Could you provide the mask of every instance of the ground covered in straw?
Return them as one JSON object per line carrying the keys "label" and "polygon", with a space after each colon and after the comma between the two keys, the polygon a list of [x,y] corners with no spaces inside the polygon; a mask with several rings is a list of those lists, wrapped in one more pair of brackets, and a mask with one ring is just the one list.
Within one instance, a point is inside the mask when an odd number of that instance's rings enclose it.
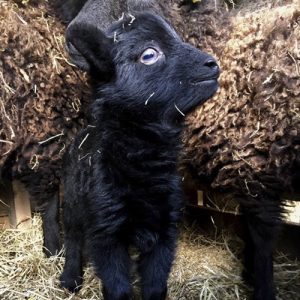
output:
{"label": "ground covered in straw", "polygon": [[[243,283],[239,275],[241,270],[240,254],[242,243],[237,237],[227,232],[220,233],[214,238],[201,234],[198,227],[185,224],[182,228],[177,257],[169,281],[169,299],[187,300],[198,299],[225,299],[246,299],[249,294],[249,290]],[[4,230],[0,232],[0,299],[8,300],[23,299],[33,300],[86,299],[101,299],[100,292],[100,282],[94,275],[91,267],[87,268],[84,277],[84,286],[77,296],[59,288],[59,276],[63,266],[64,258],[59,256],[48,259],[44,257],[42,250],[42,238],[41,221],[39,217],[34,216],[32,228],[19,230]],[[278,255],[275,263],[276,280],[278,288],[278,299],[299,299],[300,287],[300,263],[288,261],[286,257]],[[138,285],[138,280],[133,281]]]}

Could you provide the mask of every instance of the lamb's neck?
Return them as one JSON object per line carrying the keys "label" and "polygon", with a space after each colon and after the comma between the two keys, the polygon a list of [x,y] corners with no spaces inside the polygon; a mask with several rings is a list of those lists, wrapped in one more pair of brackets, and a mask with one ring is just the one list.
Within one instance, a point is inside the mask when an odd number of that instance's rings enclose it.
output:
{"label": "lamb's neck", "polygon": [[180,130],[171,126],[170,127],[165,124],[153,123],[141,124],[131,120],[125,120],[118,118],[119,119],[102,120],[98,120],[97,128],[100,133],[101,139],[104,146],[104,154],[108,163],[118,164],[119,168],[125,165],[125,169],[133,167],[136,169],[142,169],[147,163],[150,170],[152,165],[155,169],[158,165],[170,163],[170,168],[175,168],[177,158],[180,148]]}

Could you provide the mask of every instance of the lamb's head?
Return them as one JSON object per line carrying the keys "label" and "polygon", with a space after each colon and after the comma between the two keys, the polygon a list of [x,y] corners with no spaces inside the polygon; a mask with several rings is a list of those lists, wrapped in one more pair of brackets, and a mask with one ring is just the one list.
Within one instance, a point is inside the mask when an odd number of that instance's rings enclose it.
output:
{"label": "lamb's head", "polygon": [[70,55],[74,63],[83,69],[89,71],[94,79],[98,81],[99,103],[108,102],[117,112],[130,110],[132,114],[145,120],[155,120],[159,118],[167,122],[182,119],[184,115],[209,98],[216,92],[218,85],[219,68],[214,58],[183,42],[172,27],[161,17],[148,13],[140,13],[133,16],[129,15],[118,21],[103,32],[93,26],[86,24],[80,24],[70,25],[67,31],[67,43]]}

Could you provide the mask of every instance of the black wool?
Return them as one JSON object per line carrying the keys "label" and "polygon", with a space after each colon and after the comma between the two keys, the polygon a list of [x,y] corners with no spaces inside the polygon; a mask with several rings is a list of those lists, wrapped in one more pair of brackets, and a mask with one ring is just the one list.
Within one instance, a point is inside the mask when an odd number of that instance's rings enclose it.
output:
{"label": "black wool", "polygon": [[147,13],[126,16],[103,32],[87,23],[69,25],[67,33],[67,43],[70,54],[75,64],[88,71],[96,82],[95,91],[95,100],[92,106],[93,124],[82,131],[71,146],[65,158],[64,191],[65,195],[64,208],[64,217],[66,261],[61,280],[62,285],[75,292],[82,283],[82,252],[84,248],[103,284],[104,299],[131,299],[130,268],[132,263],[128,251],[129,246],[134,245],[139,252],[138,270],[141,277],[142,299],[165,299],[167,291],[167,280],[174,257],[178,232],[177,227],[183,207],[183,199],[180,178],[177,171],[177,157],[181,146],[180,135],[183,125],[184,115],[213,95],[217,89],[218,66],[212,57],[183,42],[169,24],[160,17]]}

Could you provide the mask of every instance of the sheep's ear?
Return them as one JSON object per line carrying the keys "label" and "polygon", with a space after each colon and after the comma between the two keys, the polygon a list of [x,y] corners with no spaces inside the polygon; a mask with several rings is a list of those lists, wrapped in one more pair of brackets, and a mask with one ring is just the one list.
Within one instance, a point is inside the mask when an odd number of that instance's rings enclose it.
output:
{"label": "sheep's ear", "polygon": [[66,38],[66,43],[69,54],[73,63],[80,68],[91,73],[95,73],[106,76],[110,76],[114,73],[113,61],[111,55],[111,51],[113,40],[105,35],[102,31],[95,27],[88,24],[72,23],[67,27]]}

